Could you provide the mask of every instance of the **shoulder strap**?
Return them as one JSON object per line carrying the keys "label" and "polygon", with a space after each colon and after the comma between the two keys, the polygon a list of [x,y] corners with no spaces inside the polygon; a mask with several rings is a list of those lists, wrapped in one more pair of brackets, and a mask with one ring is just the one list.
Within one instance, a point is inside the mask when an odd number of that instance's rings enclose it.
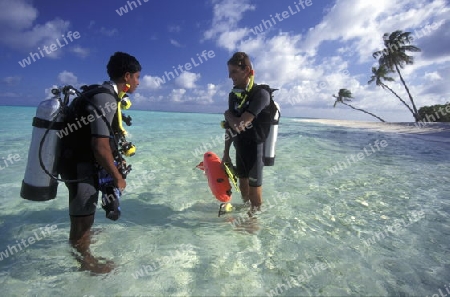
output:
{"label": "shoulder strap", "polygon": [[254,85],[249,94],[249,96],[251,96],[258,90],[263,89],[269,92],[270,96],[271,100],[273,96],[274,95],[272,95],[274,91],[278,90],[279,89],[274,89],[269,86],[270,85],[262,84],[254,84]]}
{"label": "shoulder strap", "polygon": [[82,91],[82,94],[87,97],[91,97],[97,94],[102,93],[107,93],[115,97],[117,101],[119,101],[118,94],[117,96],[116,92],[107,86],[103,85],[93,84],[95,85],[91,85],[87,86],[87,85],[81,87]]}
{"label": "shoulder strap", "polygon": [[277,117],[279,118],[281,116],[281,112],[278,104],[274,101],[273,97],[273,93],[279,89],[274,89],[269,86],[270,85],[265,84],[261,84],[257,85],[255,84],[251,91],[249,95],[250,99],[249,100],[253,99],[251,98],[253,94],[252,93],[260,89],[264,89],[269,92],[270,98],[270,102],[267,108],[270,110],[271,118],[274,118],[277,113],[278,113]]}

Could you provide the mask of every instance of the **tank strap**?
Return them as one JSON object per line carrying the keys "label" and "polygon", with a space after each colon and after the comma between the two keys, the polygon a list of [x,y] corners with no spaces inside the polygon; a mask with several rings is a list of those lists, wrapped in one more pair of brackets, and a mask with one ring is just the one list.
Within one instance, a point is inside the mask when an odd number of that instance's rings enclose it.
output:
{"label": "tank strap", "polygon": [[57,122],[41,119],[37,117],[34,117],[33,119],[32,126],[34,127],[47,129],[52,130],[60,130],[64,128],[66,123],[64,122]]}

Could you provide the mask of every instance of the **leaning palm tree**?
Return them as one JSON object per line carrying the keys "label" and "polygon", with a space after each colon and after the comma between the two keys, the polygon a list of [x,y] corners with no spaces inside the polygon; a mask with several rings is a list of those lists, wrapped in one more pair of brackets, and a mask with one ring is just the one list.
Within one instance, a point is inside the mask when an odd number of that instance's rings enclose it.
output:
{"label": "leaning palm tree", "polygon": [[341,103],[352,108],[353,109],[361,111],[374,117],[378,119],[382,122],[386,122],[383,119],[371,113],[359,108],[357,108],[349,104],[345,103],[345,101],[351,101],[352,95],[351,91],[346,89],[340,89],[337,96],[333,94],[332,96],[336,98],[333,108],[334,106],[335,108],[337,103]]}
{"label": "leaning palm tree", "polygon": [[383,89],[387,89],[392,93],[409,109],[413,116],[414,118],[414,112],[408,104],[393,90],[387,85],[382,81],[387,81],[391,82],[395,80],[391,77],[387,76],[389,74],[387,73],[392,73],[393,71],[389,69],[384,65],[379,65],[379,68],[373,67],[372,68],[372,72],[373,74],[371,78],[368,82],[368,84],[370,84],[375,81],[375,82],[377,86],[381,86]]}
{"label": "leaning palm tree", "polygon": [[374,52],[373,57],[379,59],[379,64],[384,65],[389,69],[397,72],[404,87],[407,92],[412,105],[416,122],[420,120],[420,117],[412,96],[408,87],[407,86],[405,81],[401,74],[400,69],[403,69],[405,65],[412,65],[414,62],[414,57],[409,55],[405,52],[420,52],[422,49],[410,44],[411,40],[410,39],[411,32],[405,32],[398,30],[391,33],[384,33],[383,38],[385,47],[383,50]]}

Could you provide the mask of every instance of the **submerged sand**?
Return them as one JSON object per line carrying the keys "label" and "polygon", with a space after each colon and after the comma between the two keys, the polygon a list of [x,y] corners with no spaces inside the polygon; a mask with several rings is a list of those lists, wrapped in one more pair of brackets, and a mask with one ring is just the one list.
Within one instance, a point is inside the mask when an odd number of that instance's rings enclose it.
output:
{"label": "submerged sand", "polygon": [[428,140],[443,142],[450,142],[450,123],[420,122],[421,123],[405,122],[384,122],[368,122],[344,120],[322,119],[296,119],[293,121],[302,122],[315,123],[327,125],[339,126],[360,129],[365,129],[390,133],[408,134],[413,136],[416,135]]}

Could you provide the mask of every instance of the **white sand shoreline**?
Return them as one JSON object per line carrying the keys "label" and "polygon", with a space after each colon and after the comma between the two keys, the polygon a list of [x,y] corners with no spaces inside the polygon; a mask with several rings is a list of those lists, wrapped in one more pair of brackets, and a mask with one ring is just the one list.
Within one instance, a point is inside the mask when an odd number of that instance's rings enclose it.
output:
{"label": "white sand shoreline", "polygon": [[425,136],[426,139],[430,140],[450,143],[450,123],[444,123],[426,122],[422,123],[406,122],[368,122],[344,120],[324,119],[294,119],[294,121],[299,122],[315,123],[320,124],[338,126],[360,129],[366,129],[376,131],[391,133],[407,134]]}

